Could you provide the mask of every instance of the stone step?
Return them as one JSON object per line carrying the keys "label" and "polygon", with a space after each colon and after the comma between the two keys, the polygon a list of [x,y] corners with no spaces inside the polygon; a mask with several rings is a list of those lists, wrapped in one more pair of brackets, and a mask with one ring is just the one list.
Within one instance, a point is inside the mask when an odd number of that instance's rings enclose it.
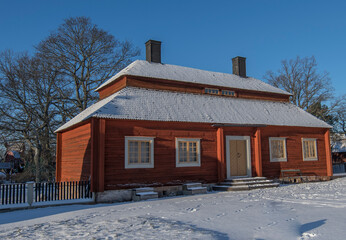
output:
{"label": "stone step", "polygon": [[220,185],[217,185],[213,186],[213,190],[216,191],[240,191],[256,189],[263,188],[268,188],[277,187],[281,184],[277,183],[275,183],[271,181],[272,182],[268,182],[260,184],[244,184],[238,185],[240,184],[232,185],[234,184],[229,184],[226,181],[227,184],[220,183]]}
{"label": "stone step", "polygon": [[143,200],[154,199],[158,198],[158,193],[156,192],[140,192],[136,193],[136,195],[137,199],[135,200]]}
{"label": "stone step", "polygon": [[280,184],[278,183],[272,183],[270,184],[264,184],[250,185],[249,188],[251,189],[266,188],[278,187]]}
{"label": "stone step", "polygon": [[242,191],[249,190],[249,186],[237,186],[221,185],[216,185],[212,187],[214,191]]}
{"label": "stone step", "polygon": [[235,178],[225,179],[225,182],[251,182],[256,181],[267,180],[267,178],[265,177],[237,177]]}
{"label": "stone step", "polygon": [[220,185],[239,186],[243,185],[247,185],[264,184],[273,183],[273,181],[271,180],[257,180],[259,181],[255,181],[241,182],[221,182]]}
{"label": "stone step", "polygon": [[200,183],[194,182],[196,183],[187,183],[183,185],[183,189],[186,190],[187,190],[191,188],[202,187],[202,184]]}
{"label": "stone step", "polygon": [[150,187],[145,187],[141,188],[137,188],[132,190],[135,192],[135,194],[143,192],[154,192],[154,188]]}
{"label": "stone step", "polygon": [[186,195],[202,194],[208,193],[207,192],[207,187],[190,187],[192,188],[188,188],[188,189],[183,191],[183,194]]}

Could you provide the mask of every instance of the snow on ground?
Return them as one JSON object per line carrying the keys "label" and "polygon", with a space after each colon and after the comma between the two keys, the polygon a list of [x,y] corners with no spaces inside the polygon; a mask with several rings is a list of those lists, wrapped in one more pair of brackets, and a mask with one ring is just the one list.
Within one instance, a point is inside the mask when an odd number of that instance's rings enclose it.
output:
{"label": "snow on ground", "polygon": [[283,185],[279,188],[252,190],[253,191],[212,193],[201,195],[166,198],[148,201],[112,204],[80,205],[53,207],[0,213],[0,239],[221,239],[280,239],[284,240],[295,239],[303,240],[314,239],[345,239],[346,231],[345,225],[346,217],[346,178],[341,178],[329,182],[311,183],[292,185]]}

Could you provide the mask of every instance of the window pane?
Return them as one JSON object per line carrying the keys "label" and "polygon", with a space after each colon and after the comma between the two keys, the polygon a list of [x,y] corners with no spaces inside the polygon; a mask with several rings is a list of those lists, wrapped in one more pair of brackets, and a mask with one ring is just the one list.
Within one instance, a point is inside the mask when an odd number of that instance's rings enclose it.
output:
{"label": "window pane", "polygon": [[271,150],[272,158],[277,159],[281,159],[285,158],[285,150],[284,141],[286,140],[271,140]]}
{"label": "window pane", "polygon": [[141,163],[149,163],[150,161],[150,142],[146,142],[142,141],[141,143],[140,141],[141,147],[141,153],[140,157],[141,159]]}
{"label": "window pane", "polygon": [[138,142],[134,141],[129,141],[129,163],[138,163]]}
{"label": "window pane", "polygon": [[186,162],[187,160],[187,142],[181,142],[177,143],[179,144],[179,162]]}
{"label": "window pane", "polygon": [[315,150],[315,145],[313,141],[310,141],[311,149],[310,154],[311,152],[310,157],[316,157]]}
{"label": "window pane", "polygon": [[197,162],[197,152],[196,147],[197,145],[196,144],[198,143],[194,142],[189,142],[189,162]]}
{"label": "window pane", "polygon": [[316,158],[317,156],[316,151],[316,147],[315,140],[304,140],[303,142],[304,146],[303,144],[304,152],[304,158]]}

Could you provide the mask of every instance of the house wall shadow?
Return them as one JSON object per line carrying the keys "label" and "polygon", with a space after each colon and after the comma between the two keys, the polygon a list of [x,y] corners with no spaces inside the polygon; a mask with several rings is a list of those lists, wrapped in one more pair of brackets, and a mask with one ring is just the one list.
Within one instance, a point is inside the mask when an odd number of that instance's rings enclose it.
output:
{"label": "house wall shadow", "polygon": [[312,222],[307,223],[300,226],[299,230],[300,234],[302,234],[309,231],[319,227],[325,224],[327,220],[328,219],[322,219],[320,220],[319,220]]}

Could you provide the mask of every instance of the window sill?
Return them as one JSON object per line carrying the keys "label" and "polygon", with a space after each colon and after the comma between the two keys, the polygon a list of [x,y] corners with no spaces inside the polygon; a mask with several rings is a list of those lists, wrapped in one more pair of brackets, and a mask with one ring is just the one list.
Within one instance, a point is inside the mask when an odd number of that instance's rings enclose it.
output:
{"label": "window sill", "polygon": [[154,168],[154,165],[152,164],[127,164],[125,167],[125,169],[133,169],[148,168]]}
{"label": "window sill", "polygon": [[176,164],[176,167],[199,167],[202,165],[199,163],[184,163],[186,164],[182,163],[178,163],[180,164]]}
{"label": "window sill", "polygon": [[308,159],[303,159],[303,161],[318,161],[318,158],[306,158]]}
{"label": "window sill", "polygon": [[270,162],[287,162],[287,159],[271,159]]}

